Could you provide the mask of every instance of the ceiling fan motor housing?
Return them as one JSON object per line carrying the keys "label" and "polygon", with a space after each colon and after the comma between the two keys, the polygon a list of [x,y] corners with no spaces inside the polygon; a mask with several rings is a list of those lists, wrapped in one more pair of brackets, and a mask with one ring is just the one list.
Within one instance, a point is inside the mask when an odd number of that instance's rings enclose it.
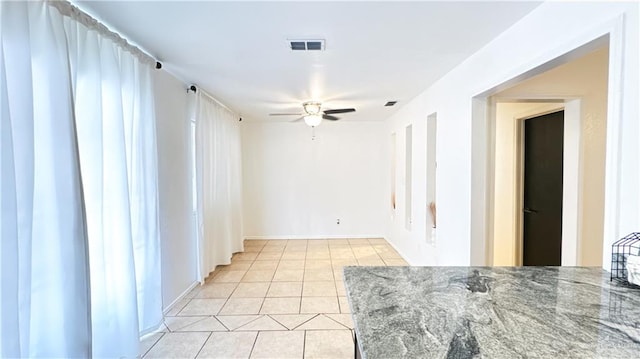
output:
{"label": "ceiling fan motor housing", "polygon": [[309,101],[304,103],[303,104],[304,111],[308,114],[312,115],[316,115],[320,114],[321,108],[321,104],[322,103]]}
{"label": "ceiling fan motor housing", "polygon": [[322,120],[336,121],[340,119],[333,114],[339,114],[353,112],[357,111],[353,108],[346,108],[338,109],[322,110],[322,103],[315,101],[307,101],[302,104],[304,113],[278,113],[270,114],[270,116],[285,116],[292,115],[303,116],[291,122],[295,122],[304,119],[305,123],[311,127],[315,127],[320,124]]}

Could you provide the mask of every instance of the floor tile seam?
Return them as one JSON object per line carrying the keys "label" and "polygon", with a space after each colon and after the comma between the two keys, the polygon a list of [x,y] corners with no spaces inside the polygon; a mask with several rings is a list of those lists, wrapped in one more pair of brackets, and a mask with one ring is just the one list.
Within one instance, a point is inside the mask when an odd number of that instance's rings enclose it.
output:
{"label": "floor tile seam", "polygon": [[268,295],[270,290],[273,283],[273,279],[275,278],[275,270],[273,275],[268,283],[270,283],[269,284],[267,288],[267,291],[265,292],[263,302],[260,309],[261,310]]}
{"label": "floor tile seam", "polygon": [[[303,284],[302,297],[331,297],[331,295],[323,295],[325,296],[319,295],[321,296],[315,295],[305,295],[304,290],[304,284]],[[335,283],[335,281],[330,281],[326,280],[328,281],[309,281],[313,283],[323,282],[327,282],[325,283],[331,282],[333,283],[333,287],[336,294],[337,294],[337,289]],[[304,283],[306,282],[302,282]]]}
{"label": "floor tile seam", "polygon": [[[238,288],[242,282],[237,282],[236,285],[233,290],[229,295],[227,298],[227,302],[230,298],[231,299],[238,289]],[[220,312],[224,306],[225,304],[226,306],[226,301],[225,303],[221,309],[220,308]],[[242,280],[242,279],[243,278],[239,279]],[[246,273],[245,274],[246,276]],[[244,278],[244,275],[243,276]]]}
{"label": "floor tile seam", "polygon": [[303,336],[303,342],[302,355],[303,359],[306,358],[306,331],[305,329]]}
{"label": "floor tile seam", "polygon": [[238,285],[241,282],[237,282],[236,285],[236,286],[232,292],[225,300],[225,302],[220,308],[215,315],[220,315],[220,312],[224,309],[227,304],[233,293],[237,289]]}
{"label": "floor tile seam", "polygon": [[253,319],[250,321],[244,324],[233,330],[231,331],[234,332],[247,332],[256,331],[260,332],[262,330],[239,330],[246,326],[264,317],[269,316],[266,314],[257,314],[258,317]]}
{"label": "floor tile seam", "polygon": [[[268,283],[267,289],[265,292],[265,294],[260,297],[244,297],[247,298],[267,298],[267,295],[271,287],[272,282],[273,283],[272,279],[271,281],[253,282],[246,282],[243,284],[257,284]],[[275,276],[275,273],[274,274]]]}
{"label": "floor tile seam", "polygon": [[351,329],[346,328],[342,327],[344,328],[332,329],[310,329],[298,330],[298,332],[302,331],[309,332],[336,332],[347,331],[351,332]]}
{"label": "floor tile seam", "polygon": [[288,330],[292,330],[290,329],[282,323],[277,320],[277,319],[274,318],[269,314],[264,315],[267,316]]}
{"label": "floor tile seam", "polygon": [[[301,326],[309,322],[322,314],[319,313],[312,316],[312,317],[305,321],[299,324],[291,329],[289,330],[293,331],[300,327]],[[299,314],[302,315],[304,314]]]}
{"label": "floor tile seam", "polygon": [[251,350],[249,354],[248,358],[251,358],[253,354],[257,340],[258,337],[260,333],[260,331],[257,331],[253,342]]}
{"label": "floor tile seam", "polygon": [[290,329],[284,324],[276,319],[277,318],[271,317],[274,315],[304,315],[302,314],[267,314],[266,316],[270,317],[273,320],[277,323],[281,325],[289,331],[291,331],[310,320],[314,318],[310,318],[310,319],[291,329]]}
{"label": "floor tile seam", "polygon": [[[333,267],[333,259],[334,259],[331,253],[331,249],[330,251],[329,260],[330,260],[331,266],[331,275],[334,281],[335,281],[335,275]],[[305,336],[306,338],[306,334],[305,332]],[[334,286],[335,288],[335,285]]]}
{"label": "floor tile seam", "polygon": [[200,322],[208,318],[208,317],[212,317],[215,315],[210,315],[202,316],[198,315],[194,315],[192,316],[182,316],[178,317],[180,318],[201,317],[203,317],[202,318],[194,322],[180,327],[175,330],[171,330],[165,322],[165,326],[171,331],[169,332],[178,332],[182,329],[183,329],[192,325]]}
{"label": "floor tile seam", "polygon": [[[189,305],[194,298],[185,298],[183,299],[188,299],[187,303],[177,312],[175,316],[180,316],[179,314]],[[166,317],[163,313],[163,322],[164,322],[164,318]],[[163,324],[165,324],[166,327],[166,323]],[[168,326],[167,327],[168,329]]]}
{"label": "floor tile seam", "polygon": [[[258,310],[257,315],[262,315],[260,314],[264,305],[266,298],[266,293],[265,296],[262,300],[260,307]],[[255,319],[254,320],[260,319],[259,318],[259,317]],[[251,322],[247,323],[248,324]],[[238,329],[237,327],[236,329]]]}
{"label": "floor tile seam", "polygon": [[225,325],[221,320],[217,318],[217,315],[213,315],[212,317],[229,332],[233,331]]}
{"label": "floor tile seam", "polygon": [[206,340],[205,340],[200,348],[194,357],[195,358],[197,358],[206,344],[210,338],[212,336],[213,332],[209,332],[209,334]]}
{"label": "floor tile seam", "polygon": [[179,330],[181,331],[172,332],[172,334],[191,333],[211,333],[213,332],[224,333],[231,332],[227,330],[184,330]]}
{"label": "floor tile seam", "polygon": [[145,353],[141,355],[141,358],[143,358],[156,346],[165,335],[167,333],[161,333],[161,335],[154,343],[154,344],[149,347]]}
{"label": "floor tile seam", "polygon": [[[351,328],[349,328],[342,323],[328,316],[328,314],[337,314],[335,313],[325,313],[324,316],[333,321],[337,323],[343,327],[349,330],[351,330]],[[339,298],[338,301],[338,307],[340,307],[339,302]],[[339,314],[346,314],[344,313],[336,313]],[[340,311],[340,308],[339,309]]]}

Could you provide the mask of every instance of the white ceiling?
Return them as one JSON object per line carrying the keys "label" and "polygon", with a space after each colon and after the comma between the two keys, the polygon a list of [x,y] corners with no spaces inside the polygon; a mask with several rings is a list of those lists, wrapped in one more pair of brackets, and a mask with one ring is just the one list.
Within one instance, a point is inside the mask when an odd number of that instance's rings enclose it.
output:
{"label": "white ceiling", "polygon": [[[344,120],[383,120],[465,59],[536,7],[541,2],[452,2],[192,2],[170,1],[76,1],[78,6],[103,21],[160,60],[166,69],[187,84],[193,83],[207,91],[247,120],[286,121],[295,117],[268,117],[271,112],[300,112],[302,101],[315,100],[323,102],[323,108],[355,107],[356,113],[340,115]],[[287,45],[287,38],[326,38],[326,52],[292,52]],[[382,107],[387,100],[398,100],[396,107]]]}

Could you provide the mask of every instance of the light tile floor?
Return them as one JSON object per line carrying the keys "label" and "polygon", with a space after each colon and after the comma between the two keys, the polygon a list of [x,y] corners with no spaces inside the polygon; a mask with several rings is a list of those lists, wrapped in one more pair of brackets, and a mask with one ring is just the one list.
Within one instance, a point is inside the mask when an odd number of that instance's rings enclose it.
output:
{"label": "light tile floor", "polygon": [[165,331],[148,336],[142,343],[141,354],[146,358],[259,358],[354,358],[353,327],[342,276],[343,266],[400,266],[408,265],[384,239],[336,239],[332,240],[245,240],[245,252],[235,254],[230,265],[217,267],[202,286],[196,288],[170,310],[165,318]]}

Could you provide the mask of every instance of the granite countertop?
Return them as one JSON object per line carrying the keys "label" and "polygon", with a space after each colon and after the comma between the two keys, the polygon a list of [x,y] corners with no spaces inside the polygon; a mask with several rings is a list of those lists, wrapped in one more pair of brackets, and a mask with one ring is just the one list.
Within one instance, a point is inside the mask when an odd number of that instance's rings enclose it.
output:
{"label": "granite countertop", "polygon": [[344,278],[354,321],[359,350],[363,358],[372,359],[413,358],[627,358],[640,358],[640,291],[609,281],[609,273],[599,268],[563,267],[344,267]]}

